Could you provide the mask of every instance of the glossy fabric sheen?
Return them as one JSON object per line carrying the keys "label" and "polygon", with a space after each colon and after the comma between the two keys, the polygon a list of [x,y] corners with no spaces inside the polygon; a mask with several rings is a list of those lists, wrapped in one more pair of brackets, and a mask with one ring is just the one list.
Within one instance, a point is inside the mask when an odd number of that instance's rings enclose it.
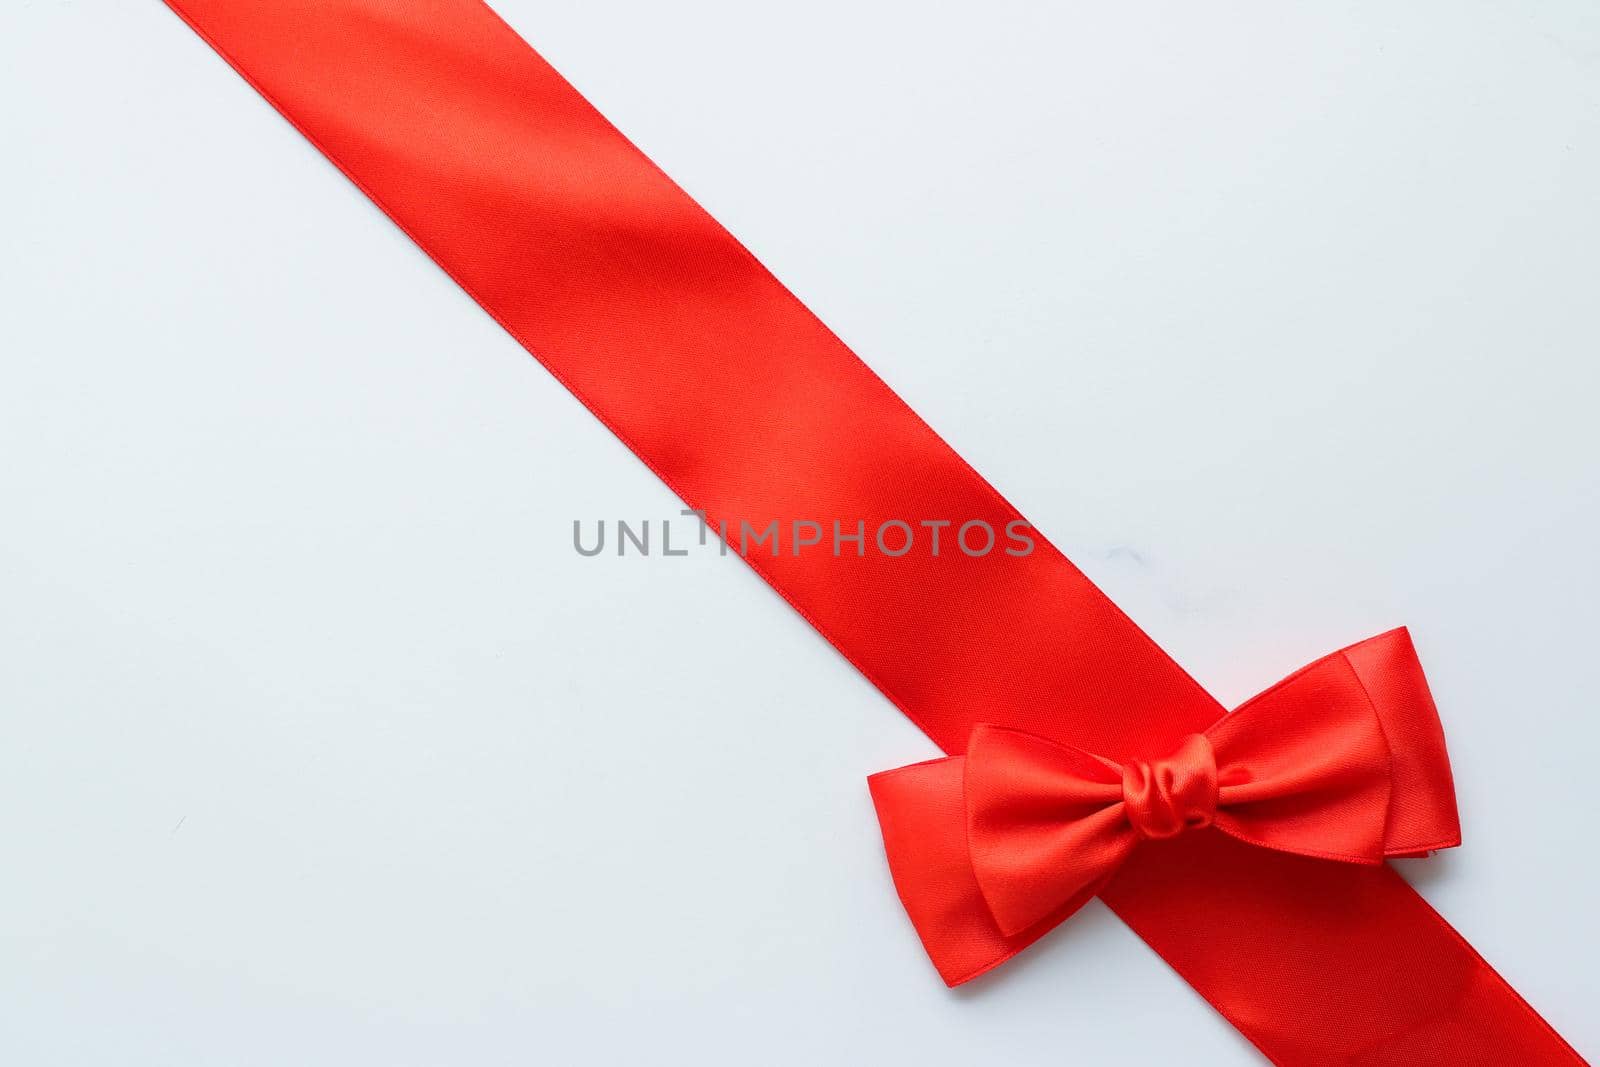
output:
{"label": "glossy fabric sheen", "polygon": [[[1407,632],[1398,629],[1318,660],[1182,742],[1169,756],[1121,764],[1076,747],[1009,728],[979,724],[965,754],[873,776],[871,784],[897,889],[936,967],[949,985],[961,984],[1003,962],[1068,915],[1110,879],[1142,843],[1210,829],[1261,848],[1332,861],[1367,864],[1460,844],[1460,833],[1442,729],[1424,684],[1371,696],[1363,675],[1422,674]],[[921,815],[946,811],[950,818],[934,826]]]}
{"label": "glossy fabric sheen", "polygon": [[[717,519],[822,519],[983,519],[999,530],[1017,513],[730,235],[645,158],[480,0],[169,0],[169,4],[687,502]],[[1266,1054],[1280,1063],[1551,1064],[1582,1062],[1390,869],[1326,863],[1242,845],[1220,834],[1190,834],[1138,849],[1102,894],[1107,903]],[[1223,710],[1050,545],[1027,556],[766,557],[750,559],[763,577],[947,752],[959,753],[979,721],[1028,731],[1120,760],[1158,756],[1215,721]],[[1422,684],[1403,670],[1377,684],[1402,689]]]}

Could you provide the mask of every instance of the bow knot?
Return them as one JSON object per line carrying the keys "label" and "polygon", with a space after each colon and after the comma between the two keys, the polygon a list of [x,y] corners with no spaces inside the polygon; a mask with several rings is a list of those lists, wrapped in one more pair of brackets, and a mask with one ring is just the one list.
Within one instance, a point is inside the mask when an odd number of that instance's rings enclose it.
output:
{"label": "bow knot", "polygon": [[1345,649],[1308,666],[1198,733],[1186,735],[1169,755],[1152,759],[1137,751],[1115,759],[1070,745],[1066,718],[1052,738],[994,723],[975,726],[965,753],[877,775],[870,779],[891,868],[906,908],[947,983],[958,984],[1009,958],[1101,891],[1136,848],[1189,831],[1220,832],[1248,845],[1323,860],[1376,865],[1388,856],[1417,854],[1460,843],[1453,788],[1437,715],[1406,631],[1396,630]]}
{"label": "bow knot", "polygon": [[1186,830],[1210,826],[1215,819],[1218,800],[1217,768],[1213,746],[1204,734],[1190,734],[1172,755],[1156,761],[1132,760],[1122,767],[1122,799],[1127,820],[1141,838],[1153,840],[1171,837]]}

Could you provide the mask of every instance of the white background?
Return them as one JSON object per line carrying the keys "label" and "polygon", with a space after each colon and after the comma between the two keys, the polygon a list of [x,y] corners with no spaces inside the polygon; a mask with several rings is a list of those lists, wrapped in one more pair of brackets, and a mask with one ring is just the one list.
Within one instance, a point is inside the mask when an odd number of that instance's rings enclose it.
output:
{"label": "white background", "polygon": [[[1252,1063],[1260,1057],[1098,904],[1015,963],[955,994],[934,977],[891,890],[863,778],[933,754],[932,746],[747,569],[733,559],[578,559],[570,520],[675,515],[669,492],[156,0],[10,0],[0,12],[0,310],[0,1063],[23,1065],[961,1064]],[[507,19],[753,251],[1196,676],[1233,702],[1322,652],[1402,622],[1412,625],[1447,723],[1467,846],[1404,872],[1582,1052],[1600,1054],[1595,777],[1600,313],[1600,10],[1588,1],[1312,4],[750,3],[746,0],[501,0]]]}

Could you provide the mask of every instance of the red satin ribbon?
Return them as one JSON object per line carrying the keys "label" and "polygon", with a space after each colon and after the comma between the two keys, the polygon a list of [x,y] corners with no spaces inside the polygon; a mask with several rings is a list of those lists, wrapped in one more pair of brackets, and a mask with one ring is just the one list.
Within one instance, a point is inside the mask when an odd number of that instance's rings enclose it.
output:
{"label": "red satin ribbon", "polygon": [[[826,519],[979,518],[999,530],[1019,515],[740,245],[639,152],[479,0],[169,0],[170,5],[686,501],[715,520],[773,516]],[[1270,1058],[1284,1064],[1577,1064],[1578,1056],[1388,867],[1329,863],[1250,846],[1211,831],[1136,850],[1100,895],[1117,913]],[[834,559],[825,554],[752,558],[751,565],[947,752],[959,755],[977,722],[994,722],[1123,761],[1160,756],[1217,720],[1223,709],[1053,548],[1043,542],[1029,557],[942,555]],[[1376,692],[1421,680],[1379,672]],[[932,832],[949,813],[925,810]]]}

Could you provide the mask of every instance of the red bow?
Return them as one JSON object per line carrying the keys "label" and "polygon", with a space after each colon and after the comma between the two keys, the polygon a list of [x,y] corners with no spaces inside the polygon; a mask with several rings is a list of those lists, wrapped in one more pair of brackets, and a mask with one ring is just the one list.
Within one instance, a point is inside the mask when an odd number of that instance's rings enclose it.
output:
{"label": "red bow", "polygon": [[978,725],[964,754],[877,775],[870,780],[896,885],[930,954],[949,985],[959,984],[1018,952],[1096,894],[1141,844],[1209,828],[1251,845],[1323,860],[1375,865],[1389,856],[1416,855],[1460,843],[1453,788],[1437,715],[1407,635],[1400,629],[1318,660],[1157,758],[1112,760],[1060,742],[1001,726]]}

